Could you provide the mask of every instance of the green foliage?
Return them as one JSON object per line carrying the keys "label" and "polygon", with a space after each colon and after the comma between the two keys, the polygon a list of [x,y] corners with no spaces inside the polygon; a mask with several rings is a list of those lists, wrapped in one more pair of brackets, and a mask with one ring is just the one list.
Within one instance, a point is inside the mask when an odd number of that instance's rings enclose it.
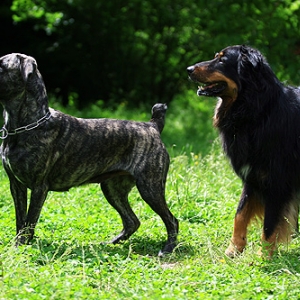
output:
{"label": "green foliage", "polygon": [[[168,148],[172,154],[166,192],[167,200],[172,211],[180,221],[180,230],[179,243],[174,253],[163,258],[156,257],[166,237],[165,229],[161,220],[141,199],[135,188],[130,195],[130,201],[134,210],[141,220],[141,228],[127,241],[118,245],[104,244],[121,230],[121,221],[118,215],[108,204],[96,184],[72,189],[64,193],[49,193],[36,230],[36,237],[31,245],[14,248],[13,241],[15,227],[13,203],[9,190],[9,183],[4,171],[0,169],[1,212],[0,225],[0,298],[7,299],[160,299],[298,299],[300,292],[299,282],[300,276],[299,254],[300,238],[296,237],[289,246],[282,246],[272,261],[265,260],[256,254],[259,248],[261,229],[255,224],[249,229],[248,246],[245,252],[234,260],[226,257],[224,253],[230,239],[235,211],[241,188],[241,182],[232,171],[220,148],[219,140],[201,146],[206,154],[191,152],[173,153],[173,148]],[[175,125],[183,120],[189,124],[198,124],[201,130],[206,130],[207,115],[213,113],[211,102],[193,95],[176,99],[168,109],[165,131],[173,126],[169,119],[171,114]],[[118,106],[114,110],[98,109],[98,113],[112,117],[148,120],[148,113],[129,112],[126,106]],[[179,141],[184,131],[162,137],[166,144],[171,145],[174,138]],[[189,137],[192,149],[197,148],[199,132]],[[69,112],[88,117],[93,117],[88,109],[84,112],[77,112],[72,106]]]}
{"label": "green foliage", "polygon": [[[298,18],[300,7],[299,1],[287,0],[278,1],[276,0],[266,1],[256,0],[249,2],[246,1],[237,3],[235,0],[221,1],[211,2],[205,7],[206,17],[210,19],[206,27],[207,31],[204,43],[205,53],[209,48],[218,51],[221,45],[225,46],[231,44],[248,44],[258,48],[267,58],[275,72],[281,80],[287,80],[291,83],[298,84],[300,80],[299,68],[295,67],[300,64],[299,48],[300,50],[299,35],[299,18]],[[216,14],[218,19],[215,18]]]}
{"label": "green foliage", "polygon": [[[261,50],[267,57],[279,78],[297,84],[300,80],[299,66],[300,62],[299,19],[300,4],[298,0],[245,1],[223,0],[212,1],[150,0],[115,1],[81,0],[13,0],[12,8],[14,20],[22,31],[22,24],[33,27],[35,31],[29,33],[37,37],[23,44],[20,50],[36,57],[41,68],[49,91],[56,92],[61,96],[64,105],[68,104],[71,96],[77,106],[82,108],[89,103],[101,99],[106,103],[112,100],[117,103],[126,101],[132,106],[137,106],[142,103],[163,102],[170,103],[178,93],[186,89],[188,85],[186,67],[198,61],[213,57],[215,52],[231,44],[249,44]],[[29,32],[25,31],[27,40]]]}
{"label": "green foliage", "polygon": [[[99,99],[107,101],[112,99],[118,102],[128,101],[133,104],[137,103],[162,101],[169,102],[184,84],[182,74],[185,70],[185,64],[181,69],[176,66],[184,60],[185,50],[184,46],[187,42],[189,30],[184,26],[189,20],[183,4],[165,1],[153,1],[107,2],[77,0],[77,1],[13,1],[14,20],[18,22],[22,21],[35,20],[35,29],[44,28],[47,33],[55,36],[53,44],[47,47],[49,54],[55,54],[57,59],[62,63],[64,70],[62,74],[57,74],[52,78],[46,80],[51,87],[58,77],[61,81],[56,83],[62,90],[61,82],[66,82],[68,97],[73,91],[79,95],[78,102]],[[41,56],[47,55],[44,50],[36,55]],[[45,75],[49,72],[46,67]],[[57,13],[60,9],[62,14]],[[184,30],[179,30],[180,26]]]}
{"label": "green foliage", "polygon": [[51,34],[58,25],[63,17],[63,12],[47,12],[45,9],[46,5],[46,1],[39,1],[38,5],[32,1],[21,0],[13,2],[11,9],[14,11],[18,12],[18,14],[14,14],[12,19],[16,22],[20,22],[31,18],[34,19],[42,19],[46,22],[39,26],[38,21],[36,28],[45,29],[47,33]]}

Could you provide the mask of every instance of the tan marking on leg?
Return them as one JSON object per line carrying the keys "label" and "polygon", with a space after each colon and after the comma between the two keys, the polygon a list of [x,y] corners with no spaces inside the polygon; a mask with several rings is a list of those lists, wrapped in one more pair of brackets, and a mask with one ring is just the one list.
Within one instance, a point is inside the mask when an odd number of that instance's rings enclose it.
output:
{"label": "tan marking on leg", "polygon": [[234,257],[243,251],[246,245],[247,241],[247,228],[249,224],[254,217],[258,217],[261,218],[264,212],[264,208],[257,197],[253,196],[248,199],[241,211],[236,214],[234,221],[234,226],[233,233],[230,245],[225,252],[226,255],[230,257]]}

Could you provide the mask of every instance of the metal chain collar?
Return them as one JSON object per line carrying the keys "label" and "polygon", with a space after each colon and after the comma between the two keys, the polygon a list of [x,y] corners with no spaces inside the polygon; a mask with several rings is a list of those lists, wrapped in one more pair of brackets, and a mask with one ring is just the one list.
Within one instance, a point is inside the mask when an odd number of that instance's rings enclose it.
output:
{"label": "metal chain collar", "polygon": [[27,131],[29,131],[36,128],[51,118],[51,114],[50,110],[46,115],[37,121],[33,123],[27,125],[13,130],[14,131],[9,132],[4,125],[0,131],[1,134],[2,132],[2,136],[0,136],[0,139],[4,140],[5,139],[10,135],[14,135]]}

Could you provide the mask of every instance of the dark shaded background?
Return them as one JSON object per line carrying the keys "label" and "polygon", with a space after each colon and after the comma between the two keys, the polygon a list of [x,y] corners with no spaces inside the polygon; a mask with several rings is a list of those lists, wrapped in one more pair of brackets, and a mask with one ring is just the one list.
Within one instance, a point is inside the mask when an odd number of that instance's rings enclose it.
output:
{"label": "dark shaded background", "polygon": [[126,102],[134,107],[140,103],[171,102],[175,95],[184,91],[190,84],[187,79],[186,67],[198,61],[212,58],[217,51],[231,44],[247,44],[259,48],[265,55],[280,79],[293,84],[300,84],[300,27],[299,23],[300,1],[280,0],[254,0],[250,2],[237,3],[231,0],[204,1],[180,0],[133,0],[129,1],[117,0],[111,1],[87,0],[54,0],[50,1],[40,0],[2,0],[0,6],[1,38],[0,56],[13,52],[20,52],[35,57],[45,81],[48,92],[56,97],[66,106],[71,100],[80,109],[94,101],[103,100],[106,104]]}

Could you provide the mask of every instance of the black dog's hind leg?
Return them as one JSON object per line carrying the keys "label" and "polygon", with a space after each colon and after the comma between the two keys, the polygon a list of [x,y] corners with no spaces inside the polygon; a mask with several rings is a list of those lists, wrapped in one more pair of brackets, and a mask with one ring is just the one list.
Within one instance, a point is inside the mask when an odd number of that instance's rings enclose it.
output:
{"label": "black dog's hind leg", "polygon": [[298,229],[298,218],[299,206],[297,200],[292,197],[291,193],[285,192],[281,185],[281,190],[274,190],[268,194],[271,196],[267,200],[265,210],[265,214],[263,231],[262,238],[263,248],[263,252],[267,252],[269,257],[271,257],[276,249],[278,243],[288,243],[293,235]]}
{"label": "black dog's hind leg", "polygon": [[123,229],[120,234],[111,240],[112,243],[117,243],[121,241],[129,238],[139,227],[140,223],[137,217],[133,211],[128,201],[128,195],[131,190],[135,184],[134,178],[130,175],[121,176],[112,178],[105,181],[101,183],[101,188],[105,197],[110,204],[116,209],[120,216],[122,220],[123,224]]}
{"label": "black dog's hind leg", "polygon": [[141,195],[144,200],[152,209],[155,212],[160,216],[164,223],[166,227],[168,235],[168,239],[163,248],[159,253],[159,257],[165,253],[171,253],[175,247],[177,243],[177,239],[179,228],[178,220],[173,216],[168,207],[165,198],[165,180],[161,179],[160,176],[157,178],[152,178],[150,179],[146,177],[140,176],[137,180],[136,185]]}

